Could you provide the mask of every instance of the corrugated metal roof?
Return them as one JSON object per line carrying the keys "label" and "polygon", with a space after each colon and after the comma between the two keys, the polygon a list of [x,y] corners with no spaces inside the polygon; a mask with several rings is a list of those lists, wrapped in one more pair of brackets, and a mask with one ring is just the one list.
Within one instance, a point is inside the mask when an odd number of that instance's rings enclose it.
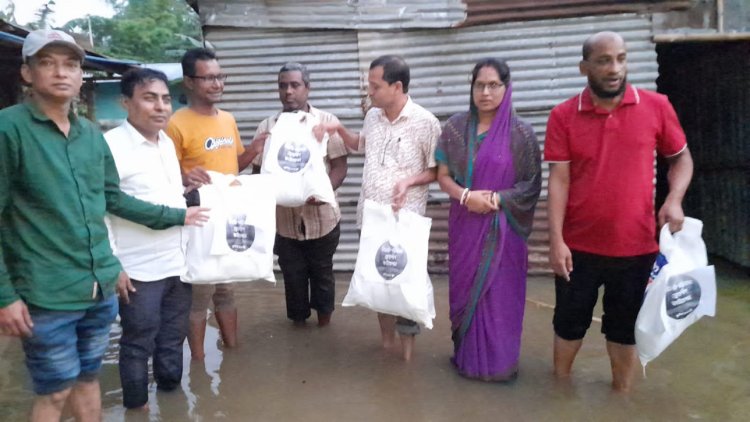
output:
{"label": "corrugated metal roof", "polygon": [[690,7],[692,2],[690,0],[670,1],[661,1],[657,0],[647,1],[597,0],[524,0],[520,1],[500,0],[464,0],[467,4],[467,18],[463,25],[468,26],[502,22],[583,16],[623,13],[651,13],[659,11],[686,9]]}
{"label": "corrugated metal roof", "polygon": [[204,25],[213,26],[245,27],[275,29],[282,28],[374,29],[379,28],[435,28],[456,26],[465,19],[465,4],[460,0],[322,0],[304,2],[288,0],[249,1],[245,0],[199,0],[199,14]]}
{"label": "corrugated metal roof", "polygon": [[[629,80],[640,87],[654,89],[657,67],[649,17],[630,14],[498,24],[462,28],[380,31],[359,30],[280,30],[207,27],[205,37],[217,47],[223,69],[229,75],[223,107],[236,115],[244,139],[248,142],[259,122],[280,108],[276,86],[277,71],[284,62],[292,60],[306,63],[311,71],[311,103],[338,116],[346,125],[355,130],[361,127],[366,99],[365,79],[370,62],[381,54],[402,54],[411,67],[410,96],[444,122],[450,115],[468,109],[470,71],[477,60],[490,55],[505,58],[510,65],[514,87],[514,103],[520,116],[533,125],[541,145],[543,141],[547,117],[552,107],[579,92],[587,83],[578,71],[582,43],[588,35],[601,30],[618,31],[628,41]],[[349,173],[338,193],[342,208],[342,238],[334,261],[336,270],[352,270],[356,259],[357,240],[354,212],[361,185],[363,157],[354,155],[349,158]],[[434,217],[430,257],[430,271],[444,271],[447,245],[447,218],[446,197],[434,184],[428,214]],[[543,165],[545,186],[536,216],[534,233],[529,242],[532,273],[545,272],[547,251],[546,194],[547,166]]]}
{"label": "corrugated metal roof", "polygon": [[[3,52],[3,56],[2,60],[18,65],[21,63],[21,50],[24,41],[29,31],[16,25],[11,24],[0,19],[0,46]],[[84,70],[97,70],[112,73],[121,74],[130,69],[135,67],[140,63],[130,60],[124,60],[109,58],[87,50],[83,66]]]}

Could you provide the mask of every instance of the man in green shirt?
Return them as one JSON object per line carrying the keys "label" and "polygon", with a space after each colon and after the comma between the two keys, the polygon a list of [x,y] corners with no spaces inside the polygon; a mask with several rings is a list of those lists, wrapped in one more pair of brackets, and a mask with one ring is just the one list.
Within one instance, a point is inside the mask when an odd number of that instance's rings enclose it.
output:
{"label": "man in green shirt", "polygon": [[101,133],[91,122],[75,116],[70,105],[82,86],[82,62],[86,54],[68,34],[52,30],[37,30],[28,34],[23,46],[22,77],[31,87],[29,101],[0,111],[0,280],[0,334],[22,337],[26,360],[36,395],[30,420],[59,420],[64,405],[68,400],[77,420],[101,420],[100,388],[97,377],[108,342],[109,327],[118,310],[117,295],[127,295],[127,277],[110,249],[104,217],[106,211],[155,229],[184,224],[200,224],[207,219],[205,209],[193,207],[187,210],[157,206],[133,198],[120,191],[118,173],[110,151]]}

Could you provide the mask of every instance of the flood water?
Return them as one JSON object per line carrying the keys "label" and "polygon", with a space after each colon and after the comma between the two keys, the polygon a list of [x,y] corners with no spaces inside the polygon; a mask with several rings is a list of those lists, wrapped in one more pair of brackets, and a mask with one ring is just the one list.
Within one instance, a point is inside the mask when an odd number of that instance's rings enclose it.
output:
{"label": "flood water", "polygon": [[[209,327],[205,362],[191,362],[187,346],[182,388],[170,393],[157,392],[152,384],[149,413],[132,414],[123,410],[116,362],[119,326],[113,326],[110,347],[101,377],[105,421],[486,421],[552,421],[583,420],[606,421],[750,421],[750,278],[747,272],[719,266],[719,293],[716,318],[704,318],[689,329],[646,369],[646,378],[640,376],[634,392],[627,396],[611,394],[609,364],[598,320],[592,324],[574,368],[574,376],[571,384],[556,384],[552,377],[552,306],[554,294],[552,278],[529,278],[519,378],[510,384],[493,384],[464,379],[456,374],[449,362],[452,350],[447,305],[448,284],[445,276],[433,276],[438,316],[432,330],[425,330],[418,336],[412,361],[405,364],[397,353],[381,350],[376,314],[363,308],[338,308],[329,327],[317,328],[314,316],[305,328],[296,328],[285,318],[283,285],[262,282],[238,285],[237,300],[240,311],[241,348],[222,351],[217,345],[217,329]],[[33,399],[19,341],[0,336],[0,421],[24,421]],[[337,297],[339,305],[346,291],[350,274],[337,274]]]}

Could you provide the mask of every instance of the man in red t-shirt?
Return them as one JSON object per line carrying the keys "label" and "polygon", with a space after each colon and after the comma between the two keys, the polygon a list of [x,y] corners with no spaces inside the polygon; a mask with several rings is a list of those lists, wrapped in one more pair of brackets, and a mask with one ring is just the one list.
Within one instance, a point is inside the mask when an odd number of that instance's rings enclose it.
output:
{"label": "man in red t-shirt", "polygon": [[637,360],[634,335],[634,326],[657,249],[654,213],[654,152],[667,158],[670,166],[668,177],[670,191],[658,215],[658,225],[668,224],[673,233],[681,228],[684,217],[681,203],[692,176],[693,163],[682,128],[668,99],[663,95],[633,87],[627,83],[626,48],[623,39],[614,32],[600,32],[588,38],[583,46],[583,58],[579,65],[581,73],[588,78],[587,87],[579,94],[554,108],[548,121],[544,158],[550,164],[549,197],[550,262],[556,277],[556,290],[554,358],[555,375],[559,378],[569,378],[574,359],[590,324],[600,285],[604,284],[602,331],[605,335],[612,368],[612,388],[618,391],[628,391],[631,387]]}

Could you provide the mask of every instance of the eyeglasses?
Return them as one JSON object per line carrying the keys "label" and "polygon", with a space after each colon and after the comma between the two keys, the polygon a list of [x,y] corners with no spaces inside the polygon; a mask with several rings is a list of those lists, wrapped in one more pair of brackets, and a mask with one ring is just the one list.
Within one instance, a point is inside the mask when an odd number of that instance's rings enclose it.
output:
{"label": "eyeglasses", "polygon": [[205,82],[213,83],[218,81],[220,82],[224,82],[228,79],[227,78],[228,75],[224,74],[220,74],[216,75],[201,76],[193,75],[189,75],[187,76],[194,79],[198,79]]}
{"label": "eyeglasses", "polygon": [[488,84],[480,83],[475,83],[472,89],[476,92],[481,93],[485,91],[485,89],[490,89],[488,90],[492,93],[496,93],[505,85],[502,83],[492,82]]}

